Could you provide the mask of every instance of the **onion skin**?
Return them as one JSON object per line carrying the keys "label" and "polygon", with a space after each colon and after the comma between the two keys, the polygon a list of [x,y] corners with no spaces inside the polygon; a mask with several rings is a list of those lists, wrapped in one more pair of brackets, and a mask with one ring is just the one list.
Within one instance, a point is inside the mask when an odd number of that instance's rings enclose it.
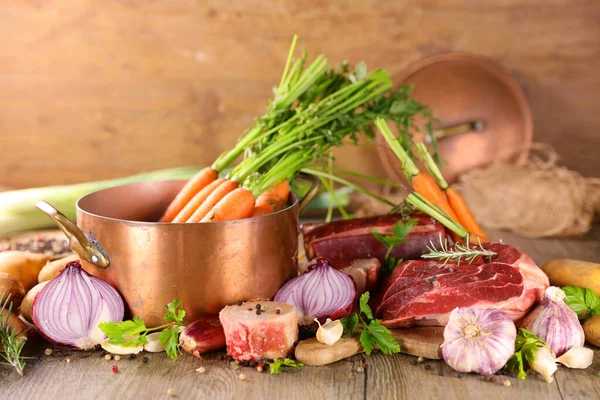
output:
{"label": "onion skin", "polygon": [[105,336],[98,326],[99,322],[118,322],[122,320],[124,313],[124,303],[118,292],[105,281],[84,271],[79,261],[75,261],[67,264],[59,276],[49,281],[36,296],[33,305],[33,321],[40,334],[53,343],[80,350],[86,350],[95,348],[103,341]]}
{"label": "onion skin", "polygon": [[530,331],[546,342],[558,358],[573,347],[583,347],[585,340],[584,331],[579,321],[577,314],[569,307],[564,302],[565,293],[559,287],[549,287],[546,291],[542,301],[525,319],[520,326]]}
{"label": "onion skin", "polygon": [[195,321],[188,325],[180,334],[179,341],[182,349],[196,357],[201,358],[201,354],[217,350],[224,347],[226,344],[225,334],[219,318],[216,316]]}
{"label": "onion skin", "polygon": [[274,301],[289,304],[296,308],[300,325],[312,325],[315,318],[323,324],[327,318],[335,320],[348,316],[353,310],[357,294],[356,284],[350,276],[333,268],[327,259],[317,258],[302,274],[292,279],[282,286],[274,297]]}
{"label": "onion skin", "polygon": [[501,311],[491,309],[457,308],[450,313],[448,323],[444,330],[444,342],[442,346],[442,355],[447,364],[456,371],[468,373],[473,372],[485,375],[493,374],[502,368],[514,354],[517,331],[513,321]]}

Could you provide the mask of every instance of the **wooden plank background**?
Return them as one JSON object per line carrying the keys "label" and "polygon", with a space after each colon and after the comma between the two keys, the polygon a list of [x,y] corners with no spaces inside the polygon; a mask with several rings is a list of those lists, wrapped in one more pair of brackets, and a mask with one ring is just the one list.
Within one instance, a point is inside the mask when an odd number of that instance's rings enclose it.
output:
{"label": "wooden plank background", "polygon": [[[3,0],[0,4],[1,45],[0,50],[0,184],[15,187],[67,183],[118,176],[156,168],[208,163],[233,142],[265,107],[273,85],[277,83],[292,35],[297,32],[313,55],[325,51],[332,64],[347,59],[389,69],[394,76],[411,63],[424,57],[449,51],[464,51],[489,56],[503,64],[522,86],[531,103],[535,119],[535,140],[549,142],[558,149],[566,165],[593,176],[600,166],[596,151],[600,145],[600,0],[492,0],[472,2],[437,0],[340,1],[336,2],[280,0],[221,1],[95,0]],[[337,154],[341,166],[380,176],[384,174],[374,149],[347,148]]]}

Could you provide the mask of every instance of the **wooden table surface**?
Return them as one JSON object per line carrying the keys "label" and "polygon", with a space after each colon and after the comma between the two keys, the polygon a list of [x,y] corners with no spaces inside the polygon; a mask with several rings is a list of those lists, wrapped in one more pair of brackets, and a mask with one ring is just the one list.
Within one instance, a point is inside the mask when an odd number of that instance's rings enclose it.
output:
{"label": "wooden table surface", "polygon": [[[323,367],[306,367],[300,370],[287,370],[278,375],[257,372],[251,368],[236,370],[223,359],[224,352],[208,355],[202,360],[183,354],[178,361],[172,361],[164,354],[147,354],[148,362],[143,364],[141,355],[134,360],[106,361],[100,352],[76,352],[55,350],[52,356],[43,356],[43,350],[47,345],[40,343],[33,359],[29,360],[23,378],[7,367],[0,367],[0,399],[159,399],[168,398],[169,389],[180,399],[323,399],[327,398],[352,399],[495,399],[600,399],[600,351],[596,351],[593,365],[586,370],[576,370],[559,367],[553,384],[547,384],[536,375],[532,375],[525,381],[510,377],[498,376],[491,382],[480,376],[469,374],[460,377],[441,361],[428,361],[413,366],[415,357],[401,354],[392,356],[377,354],[370,356],[360,355]],[[490,237],[513,244],[529,254],[540,265],[551,259],[568,257],[592,261],[600,261],[600,226],[596,226],[587,236],[575,239],[554,239],[530,240],[505,232],[490,232]],[[195,370],[203,365],[207,369],[203,375]],[[113,365],[118,365],[119,373],[110,372]],[[512,386],[506,387],[501,384],[507,378]],[[237,379],[240,372],[245,374],[246,380]]]}

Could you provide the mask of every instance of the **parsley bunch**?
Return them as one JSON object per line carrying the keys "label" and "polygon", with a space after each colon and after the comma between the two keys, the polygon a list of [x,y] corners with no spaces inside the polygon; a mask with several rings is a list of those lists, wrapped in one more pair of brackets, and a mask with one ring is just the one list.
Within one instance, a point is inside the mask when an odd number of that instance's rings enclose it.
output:
{"label": "parsley bunch", "polygon": [[179,309],[180,305],[180,300],[174,300],[165,307],[166,311],[164,319],[168,323],[152,328],[146,327],[144,322],[140,317],[135,317],[131,320],[116,322],[103,322],[98,326],[108,338],[108,343],[125,347],[135,347],[142,346],[148,343],[147,334],[156,331],[162,330],[158,340],[165,346],[165,351],[171,359],[176,360],[178,356],[179,344],[179,327],[185,326],[183,319],[186,314],[185,310]]}
{"label": "parsley bunch", "polygon": [[382,273],[385,275],[389,275],[393,270],[402,260],[394,257],[389,257],[390,253],[396,246],[404,243],[412,228],[418,224],[418,219],[409,219],[405,221],[400,220],[393,225],[392,230],[393,235],[387,235],[385,236],[380,234],[374,229],[371,231],[377,240],[386,246],[387,250],[384,263],[382,266]]}
{"label": "parsley bunch", "polygon": [[512,358],[507,363],[505,368],[510,372],[514,371],[516,367],[518,370],[518,378],[523,379],[527,376],[524,365],[526,361],[529,362],[535,360],[538,349],[542,347],[550,348],[545,342],[533,333],[523,328],[519,328],[515,343],[515,352]]}
{"label": "parsley bunch", "polygon": [[394,339],[390,330],[381,324],[381,319],[375,319],[371,309],[368,303],[370,296],[369,292],[364,292],[359,299],[360,311],[349,316],[341,319],[345,334],[350,336],[357,327],[359,323],[362,325],[362,331],[359,339],[367,355],[370,355],[375,345],[385,354],[391,354],[400,352],[400,347],[396,340]]}

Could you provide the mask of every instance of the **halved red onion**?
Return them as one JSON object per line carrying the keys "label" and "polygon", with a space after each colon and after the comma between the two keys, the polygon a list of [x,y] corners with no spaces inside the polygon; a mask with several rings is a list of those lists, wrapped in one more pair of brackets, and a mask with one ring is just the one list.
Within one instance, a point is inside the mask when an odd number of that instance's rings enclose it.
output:
{"label": "halved red onion", "polygon": [[311,325],[316,317],[322,323],[328,318],[335,320],[349,315],[352,311],[357,292],[355,283],[348,275],[333,268],[327,259],[317,257],[304,273],[294,278],[281,287],[275,296],[274,301],[286,303],[294,306],[298,313],[299,325]]}
{"label": "halved red onion", "polygon": [[93,348],[102,342],[105,336],[98,326],[102,322],[118,322],[123,319],[124,311],[124,303],[118,292],[110,285],[100,278],[90,275],[83,270],[79,261],[75,261],[67,264],[58,276],[50,281],[40,292],[36,297],[33,304],[33,322],[41,334],[53,343],[64,345],[84,350]]}

